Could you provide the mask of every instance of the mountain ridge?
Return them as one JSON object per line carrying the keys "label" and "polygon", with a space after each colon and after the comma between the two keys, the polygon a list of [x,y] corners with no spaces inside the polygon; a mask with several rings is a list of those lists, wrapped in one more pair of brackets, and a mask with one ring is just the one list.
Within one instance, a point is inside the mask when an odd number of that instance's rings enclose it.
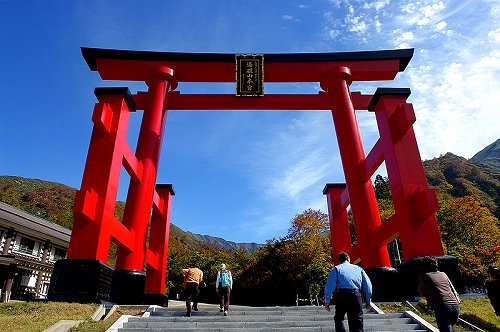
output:
{"label": "mountain ridge", "polygon": [[[72,207],[77,189],[71,187],[57,182],[13,176],[4,175],[0,177],[0,201],[23,210],[29,213],[56,223],[72,230],[73,218]],[[221,238],[208,235],[202,235],[183,230],[171,222],[170,237],[170,241],[174,246],[175,244],[192,246],[209,245],[219,247],[226,250],[235,250],[242,249],[250,253],[263,245],[256,243],[238,243],[226,240]],[[122,220],[125,203],[118,201],[115,210],[115,216],[120,220]]]}
{"label": "mountain ridge", "polygon": [[[470,195],[477,197],[490,211],[496,218],[500,218],[500,179],[499,172],[491,165],[487,163],[483,163],[482,159],[478,158],[474,161],[449,152],[444,155],[430,160],[423,161],[424,167],[429,185],[438,188],[441,192],[453,197],[462,197]],[[491,148],[495,143],[477,153],[481,155],[485,149],[489,149],[489,154],[483,153],[490,156],[492,152]],[[500,147],[497,143],[497,149]]]}
{"label": "mountain ridge", "polygon": [[494,142],[475,154],[470,160],[475,163],[480,163],[491,167],[498,172],[500,172],[500,138]]}

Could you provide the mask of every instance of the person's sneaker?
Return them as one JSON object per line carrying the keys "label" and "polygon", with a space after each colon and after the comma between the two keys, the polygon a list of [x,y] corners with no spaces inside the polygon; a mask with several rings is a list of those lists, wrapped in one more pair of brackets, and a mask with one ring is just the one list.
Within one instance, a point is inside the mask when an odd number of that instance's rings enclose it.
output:
{"label": "person's sneaker", "polygon": [[226,311],[224,311],[224,316],[227,316],[228,314],[228,312]]}
{"label": "person's sneaker", "polygon": [[198,311],[198,308],[196,307],[193,308],[194,311]]}
{"label": "person's sneaker", "polygon": [[191,317],[191,312],[187,312],[186,315],[186,317]]}
{"label": "person's sneaker", "polygon": [[221,307],[220,312],[224,312],[224,311]]}

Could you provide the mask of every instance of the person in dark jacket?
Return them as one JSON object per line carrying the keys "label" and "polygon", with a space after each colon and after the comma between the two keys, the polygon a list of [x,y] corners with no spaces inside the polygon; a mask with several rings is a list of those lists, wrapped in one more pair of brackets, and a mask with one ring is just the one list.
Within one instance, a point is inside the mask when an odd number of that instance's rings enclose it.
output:
{"label": "person in dark jacket", "polygon": [[488,272],[487,293],[488,297],[494,310],[496,315],[500,317],[500,267],[491,266],[488,268]]}
{"label": "person in dark jacket", "polygon": [[423,261],[425,273],[421,274],[419,278],[418,290],[421,296],[425,296],[428,304],[434,311],[438,328],[440,332],[447,331],[445,332],[453,331],[453,325],[455,325],[458,320],[460,310],[459,306],[460,300],[459,296],[447,275],[443,272],[438,271],[438,261],[433,257],[424,257]]}

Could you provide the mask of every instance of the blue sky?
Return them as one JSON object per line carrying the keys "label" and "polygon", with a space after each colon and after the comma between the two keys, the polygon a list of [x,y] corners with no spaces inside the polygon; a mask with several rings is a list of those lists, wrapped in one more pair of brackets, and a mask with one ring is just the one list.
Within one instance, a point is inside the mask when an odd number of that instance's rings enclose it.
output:
{"label": "blue sky", "polygon": [[[183,52],[250,53],[331,52],[415,48],[415,54],[406,71],[399,74],[395,81],[363,83],[353,83],[350,90],[371,93],[378,87],[409,87],[412,91],[409,101],[414,104],[417,121],[414,126],[422,158],[431,159],[449,151],[468,158],[500,137],[499,104],[500,96],[500,2],[483,0],[463,1],[396,1],[392,0],[358,1],[353,0],[309,1],[194,1],[32,1],[0,0],[0,175],[14,175],[53,181],[79,188],[92,127],[91,117],[95,98],[92,92],[96,86],[128,86],[133,93],[147,88],[142,83],[102,81],[96,72],[91,72],[81,56],[80,47]],[[326,182],[344,182],[331,112],[173,111],[168,114],[157,183],[173,183],[176,193],[173,201],[172,222],[187,231],[221,237],[236,242],[263,242],[268,239],[285,235],[291,218],[308,208],[327,210],[322,190]],[[378,134],[373,116],[360,110],[358,117],[366,151],[375,143]],[[178,90],[184,93],[234,93],[234,84],[192,84],[180,84]],[[317,93],[319,84],[273,84],[264,86],[266,93]],[[129,140],[133,142],[143,113],[138,111],[131,118]],[[125,200],[127,181],[122,181],[119,199]],[[386,174],[382,166],[377,173]]]}

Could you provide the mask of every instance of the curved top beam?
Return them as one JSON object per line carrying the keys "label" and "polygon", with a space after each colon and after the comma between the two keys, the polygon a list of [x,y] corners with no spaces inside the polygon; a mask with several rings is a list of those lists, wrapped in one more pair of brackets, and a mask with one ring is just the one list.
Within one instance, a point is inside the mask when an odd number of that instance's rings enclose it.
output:
{"label": "curved top beam", "polygon": [[[179,82],[233,82],[235,78],[235,55],[220,53],[185,53],[121,50],[81,47],[81,51],[85,60],[92,71],[98,71],[102,78],[106,80],[127,80],[140,81],[144,80],[147,69],[153,66],[163,65],[171,68],[175,71]],[[319,82],[324,72],[329,69],[336,66],[345,66],[350,67],[354,80],[364,81],[393,79],[397,73],[404,70],[413,56],[414,49],[400,49],[392,50],[325,53],[264,54],[265,82]]]}

